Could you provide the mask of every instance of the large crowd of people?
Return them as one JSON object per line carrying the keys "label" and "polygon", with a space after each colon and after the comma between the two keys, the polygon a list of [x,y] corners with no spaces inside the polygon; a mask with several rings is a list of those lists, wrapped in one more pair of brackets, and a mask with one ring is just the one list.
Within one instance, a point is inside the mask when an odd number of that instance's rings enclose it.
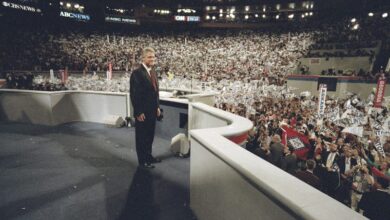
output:
{"label": "large crowd of people", "polygon": [[[3,45],[0,49],[0,66],[7,70],[18,69],[55,70],[67,68],[84,72],[83,77],[70,76],[65,89],[59,79],[51,79],[50,84],[44,77],[26,78],[27,84],[22,84],[16,76],[9,78],[9,86],[16,88],[33,88],[33,81],[38,85],[44,85],[42,90],[50,90],[53,85],[63,89],[128,92],[129,72],[139,63],[140,49],[146,46],[154,47],[157,52],[157,70],[160,80],[160,87],[215,91],[219,93],[216,98],[216,107],[248,118],[253,121],[254,129],[250,133],[245,148],[249,151],[268,161],[358,211],[367,209],[363,194],[375,189],[388,190],[390,178],[390,99],[385,99],[381,108],[373,108],[374,92],[366,100],[351,93],[348,98],[327,97],[325,113],[321,115],[317,114],[318,99],[307,92],[297,96],[287,86],[285,77],[297,68],[298,59],[309,54],[310,49],[328,49],[329,45],[336,49],[341,45],[356,51],[363,47],[376,45],[376,35],[366,30],[352,30],[344,26],[328,26],[324,29],[281,33],[253,31],[207,31],[176,33],[138,33],[116,34],[80,32],[31,32],[19,30],[12,30],[10,35],[0,35],[0,41],[7,42],[13,47]],[[114,71],[126,71],[124,75],[108,80],[91,72],[107,71],[110,62]],[[288,139],[288,131],[294,133],[306,149],[304,154]],[[362,21],[360,26],[377,25],[378,21]],[[379,30],[382,36],[389,36],[389,26]],[[389,73],[381,73],[377,76],[382,76]]]}

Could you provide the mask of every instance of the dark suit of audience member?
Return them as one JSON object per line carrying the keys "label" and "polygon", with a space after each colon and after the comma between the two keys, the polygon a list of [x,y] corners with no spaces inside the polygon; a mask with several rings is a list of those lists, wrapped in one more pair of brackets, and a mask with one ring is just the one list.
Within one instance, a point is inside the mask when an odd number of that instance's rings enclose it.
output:
{"label": "dark suit of audience member", "polygon": [[339,169],[337,163],[339,156],[337,152],[337,146],[333,146],[329,152],[325,152],[322,156],[322,167],[324,170],[323,175],[321,178],[321,182],[323,182],[324,186],[324,190],[332,197],[336,199],[337,197],[337,189],[339,188],[340,184],[340,180]]}
{"label": "dark suit of audience member", "polygon": [[287,148],[285,148],[285,156],[282,158],[281,163],[281,168],[287,172],[293,175],[294,175],[297,169],[297,157],[293,152],[293,148],[291,147]]}
{"label": "dark suit of audience member", "polygon": [[[152,164],[157,159],[152,156],[152,147],[155,131],[156,119],[160,113],[159,106],[159,92],[157,78],[154,72],[151,68],[154,64],[154,52],[151,48],[152,51],[144,51],[143,58],[144,60],[141,66],[131,74],[130,83],[130,95],[136,120],[135,125],[136,129],[136,149],[139,163],[141,166],[145,166],[149,168],[153,168]],[[151,56],[152,61],[146,59]]]}
{"label": "dark suit of audience member", "polygon": [[357,163],[356,159],[351,157],[351,153],[349,152],[344,152],[347,154],[340,157],[337,162],[338,166],[340,170],[340,187],[338,191],[338,200],[345,202],[349,205],[351,197],[350,195],[350,191],[352,186],[352,178],[348,176],[348,171],[350,171],[353,167],[357,165]]}
{"label": "dark suit of audience member", "polygon": [[316,162],[315,161],[310,159],[306,161],[306,170],[301,170],[297,172],[296,172],[295,176],[299,179],[315,188],[319,190],[322,190],[322,186],[321,183],[320,178],[313,174],[313,170],[314,170],[316,166]]}
{"label": "dark suit of audience member", "polygon": [[274,135],[272,139],[272,143],[273,142],[270,146],[270,150],[271,154],[270,156],[271,162],[272,163],[276,166],[280,168],[281,168],[281,163],[283,155],[284,150],[284,146],[280,143],[280,136],[278,135]]}
{"label": "dark suit of audience member", "polygon": [[250,134],[247,140],[246,146],[245,146],[247,150],[251,152],[251,153],[255,153],[255,149],[256,150],[259,148],[258,135],[257,135],[250,133]]}
{"label": "dark suit of audience member", "polygon": [[386,179],[378,178],[377,183],[378,190],[371,192],[367,192],[363,194],[361,199],[358,205],[359,209],[365,210],[364,211],[363,215],[372,220],[386,220],[390,219],[390,200],[389,183]]}

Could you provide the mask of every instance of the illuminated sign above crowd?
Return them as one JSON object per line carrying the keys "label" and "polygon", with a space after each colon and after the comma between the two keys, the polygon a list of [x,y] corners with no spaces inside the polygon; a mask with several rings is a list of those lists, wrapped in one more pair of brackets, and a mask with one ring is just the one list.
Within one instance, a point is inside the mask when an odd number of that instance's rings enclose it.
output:
{"label": "illuminated sign above crowd", "polygon": [[18,4],[10,2],[3,1],[2,4],[4,7],[20,10],[31,12],[39,13],[43,11],[42,10],[38,8],[30,6]]}
{"label": "illuminated sign above crowd", "polygon": [[84,21],[88,21],[90,20],[90,16],[86,14],[77,13],[62,11],[60,12],[60,16],[74,19]]}
{"label": "illuminated sign above crowd", "polygon": [[200,16],[186,16],[176,15],[178,16],[174,16],[174,20],[176,21],[189,22],[200,22]]}
{"label": "illuminated sign above crowd", "polygon": [[124,17],[112,16],[106,16],[105,19],[106,22],[122,23],[131,24],[138,24],[137,20],[133,18]]}

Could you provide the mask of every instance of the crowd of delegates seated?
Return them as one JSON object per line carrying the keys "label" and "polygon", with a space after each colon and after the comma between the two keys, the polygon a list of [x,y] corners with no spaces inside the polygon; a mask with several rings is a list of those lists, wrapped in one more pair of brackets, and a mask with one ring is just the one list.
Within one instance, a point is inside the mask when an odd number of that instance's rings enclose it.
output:
{"label": "crowd of delegates seated", "polygon": [[[15,30],[6,35],[1,35],[8,44],[0,48],[0,66],[7,70],[47,70],[51,69],[58,70],[67,66],[69,70],[89,71],[106,71],[111,61],[114,71],[119,70],[124,71],[131,70],[139,61],[141,47],[150,46],[156,49],[158,58],[157,62],[162,71],[169,71],[177,75],[186,75],[198,78],[208,79],[215,76],[222,78],[239,78],[243,75],[257,74],[274,67],[273,74],[285,74],[291,72],[295,67],[296,60],[306,53],[305,46],[312,43],[311,34],[306,32],[285,34],[272,34],[253,31],[227,31],[221,32],[207,31],[196,33],[165,34],[155,33],[132,33],[124,35],[116,34],[65,32],[58,33]],[[18,36],[18,38],[9,37],[5,36]]]}
{"label": "crowd of delegates seated", "polygon": [[[362,48],[377,46],[378,40],[390,38],[390,25],[388,19],[357,19],[361,27],[357,30],[351,30],[350,18],[339,21],[328,20],[292,25],[284,30],[277,26],[258,31],[247,31],[243,30],[235,31],[196,31],[172,33],[168,32],[161,33],[155,32],[120,32],[115,34],[111,32],[85,28],[65,28],[61,30],[42,27],[39,31],[27,28],[6,26],[7,31],[0,34],[0,41],[8,44],[0,44],[0,69],[7,70],[56,70],[68,67],[69,71],[105,71],[108,67],[111,62],[114,70],[124,71],[133,69],[140,59],[140,49],[146,46],[152,46],[157,50],[158,64],[162,71],[169,71],[177,75],[186,75],[207,80],[211,77],[217,76],[221,78],[238,78],[242,75],[257,74],[274,67],[273,74],[285,75],[292,72],[296,66],[299,58],[309,55],[322,56],[375,56],[374,52]],[[322,48],[321,44],[326,48],[332,45],[333,49],[344,48],[344,52],[312,54],[309,50]]]}

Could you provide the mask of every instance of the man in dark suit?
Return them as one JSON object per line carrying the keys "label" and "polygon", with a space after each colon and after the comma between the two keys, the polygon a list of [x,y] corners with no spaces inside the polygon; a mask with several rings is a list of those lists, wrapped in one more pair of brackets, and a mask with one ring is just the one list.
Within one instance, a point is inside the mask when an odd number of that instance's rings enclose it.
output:
{"label": "man in dark suit", "polygon": [[320,180],[317,176],[313,174],[313,172],[316,166],[316,162],[314,160],[310,159],[306,161],[306,167],[307,167],[305,171],[299,171],[294,175],[298,178],[306,183],[319,190],[321,190],[321,184]]}
{"label": "man in dark suit", "polygon": [[329,152],[326,152],[322,154],[321,159],[322,157],[322,162],[323,176],[321,176],[321,180],[323,184],[325,190],[327,194],[334,198],[337,198],[337,189],[339,188],[340,184],[340,177],[339,168],[337,163],[339,156],[337,151],[338,149],[337,145],[332,143],[329,143]]}
{"label": "man in dark suit", "polygon": [[271,163],[280,168],[281,168],[281,164],[284,150],[284,146],[281,144],[281,140],[280,135],[275,134],[272,138],[272,144],[271,142],[270,148],[271,156],[270,154],[271,159]]}
{"label": "man in dark suit", "polygon": [[291,146],[289,146],[283,149],[285,154],[281,162],[281,168],[287,172],[293,175],[294,175],[297,169],[297,157],[295,153],[294,152],[294,148]]}
{"label": "man in dark suit", "polygon": [[154,49],[148,47],[143,49],[142,54],[142,62],[141,66],[133,71],[130,78],[130,93],[131,101],[133,106],[134,114],[133,114],[136,119],[135,125],[136,145],[136,149],[139,165],[146,168],[154,168],[153,163],[161,162],[161,160],[152,156],[152,146],[155,130],[156,120],[161,114],[159,106],[159,89],[156,74],[152,69],[155,63],[155,53]]}
{"label": "man in dark suit", "polygon": [[364,193],[359,203],[358,207],[364,211],[363,215],[370,219],[375,220],[381,220],[390,219],[390,211],[389,207],[390,202],[390,198],[389,181],[383,178],[377,178],[376,187],[377,185],[377,190],[372,192],[368,192]]}
{"label": "man in dark suit", "polygon": [[340,157],[339,158],[337,162],[338,166],[340,170],[340,187],[338,190],[339,200],[347,204],[350,204],[351,197],[350,195],[350,191],[352,187],[352,178],[349,173],[353,168],[353,167],[357,165],[357,163],[356,159],[352,157],[352,149],[348,146],[344,148],[344,155]]}

